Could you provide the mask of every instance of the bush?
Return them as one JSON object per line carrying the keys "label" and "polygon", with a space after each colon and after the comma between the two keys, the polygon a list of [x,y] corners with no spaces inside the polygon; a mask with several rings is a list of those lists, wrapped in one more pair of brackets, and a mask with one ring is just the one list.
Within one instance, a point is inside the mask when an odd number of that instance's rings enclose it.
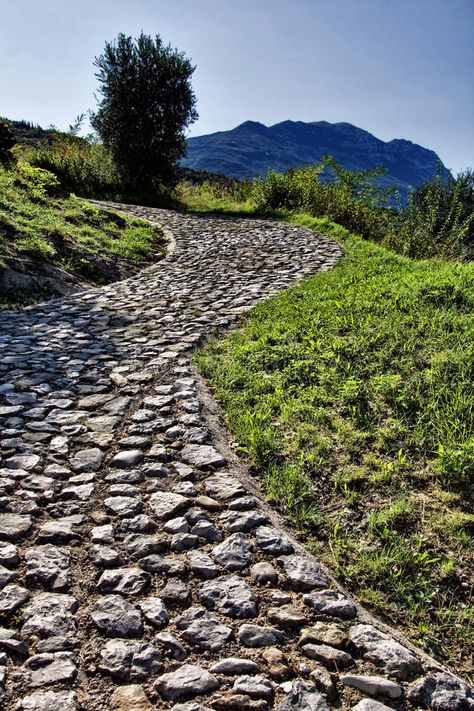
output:
{"label": "bush", "polygon": [[388,206],[390,200],[393,196],[393,191],[388,191],[376,185],[376,179],[386,171],[382,169],[353,172],[345,169],[331,157],[325,157],[315,166],[291,169],[281,173],[270,170],[266,177],[254,182],[254,195],[258,211],[265,212],[278,210],[303,211],[315,217],[326,217],[353,232],[378,241],[384,237],[388,225],[393,216],[393,212]]}
{"label": "bush", "polygon": [[11,155],[11,150],[16,142],[13,133],[7,124],[3,122],[0,122],[0,161],[3,162],[8,159]]}
{"label": "bush", "polygon": [[404,255],[414,258],[423,258],[437,256],[452,258],[472,259],[474,252],[474,172],[468,170],[447,182],[443,180],[440,165],[436,177],[412,192],[406,208],[399,213],[398,218],[392,225],[384,241],[385,245]]}
{"label": "bush", "polygon": [[26,190],[30,197],[37,200],[42,201],[46,199],[48,195],[53,195],[57,193],[59,182],[56,176],[50,171],[37,167],[35,167],[24,161],[19,160],[16,166],[15,177],[15,183]]}
{"label": "bush", "polygon": [[104,146],[91,138],[87,139],[77,137],[70,134],[63,134],[57,133],[51,145],[44,144],[28,150],[24,157],[33,165],[50,171],[58,177],[64,195],[73,192],[85,197],[111,199],[117,199],[122,191],[121,183],[111,154]]}

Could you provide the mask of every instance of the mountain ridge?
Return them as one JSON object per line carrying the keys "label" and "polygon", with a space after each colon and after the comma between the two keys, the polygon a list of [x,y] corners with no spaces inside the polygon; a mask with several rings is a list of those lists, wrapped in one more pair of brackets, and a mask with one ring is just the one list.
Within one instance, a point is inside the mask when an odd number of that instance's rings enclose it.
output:
{"label": "mountain ridge", "polygon": [[271,169],[279,171],[316,163],[325,155],[332,155],[348,170],[363,170],[382,166],[387,168],[387,174],[379,179],[380,185],[397,187],[404,196],[411,187],[415,188],[435,176],[438,163],[442,166],[443,177],[448,178],[451,174],[435,152],[402,137],[384,141],[365,130],[347,122],[332,123],[325,121],[304,122],[287,120],[268,126],[257,121],[247,120],[234,129],[188,138],[188,153],[181,163],[183,167],[220,173],[240,179],[255,178],[264,175]]}

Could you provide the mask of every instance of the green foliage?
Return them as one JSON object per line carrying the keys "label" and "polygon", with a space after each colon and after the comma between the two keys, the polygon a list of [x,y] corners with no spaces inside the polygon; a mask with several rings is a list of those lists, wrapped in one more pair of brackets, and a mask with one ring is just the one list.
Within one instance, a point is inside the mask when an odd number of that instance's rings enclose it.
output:
{"label": "green foliage", "polygon": [[171,184],[175,179],[178,160],[186,154],[185,128],[198,117],[195,108],[196,100],[190,83],[194,68],[184,54],[164,44],[158,34],[155,38],[142,34],[135,40],[120,33],[114,42],[107,42],[103,54],[96,58],[94,63],[98,70],[96,76],[101,85],[100,92],[102,96],[97,112],[92,116],[92,124],[111,153],[124,181],[134,189],[151,192],[154,187]]}
{"label": "green foliage", "polygon": [[202,183],[194,184],[189,181],[181,181],[176,188],[176,194],[178,201],[191,211],[242,214],[255,214],[256,204],[253,194],[253,186],[250,182],[230,181],[226,184],[205,179]]}
{"label": "green foliage", "polygon": [[11,150],[14,146],[16,142],[14,135],[11,129],[7,123],[0,121],[0,162],[4,162],[10,159],[11,155]]}
{"label": "green foliage", "polygon": [[54,174],[49,171],[32,165],[24,161],[18,161],[16,165],[16,184],[23,188],[28,194],[32,198],[39,201],[45,201],[48,195],[52,195],[56,192],[59,182]]}
{"label": "green foliage", "polygon": [[269,497],[318,543],[314,544],[346,584],[389,621],[402,626],[409,636],[468,674],[470,651],[474,650],[474,630],[466,621],[473,608],[470,593],[473,588],[471,518],[473,496],[474,366],[474,265],[431,260],[413,261],[353,236],[325,218],[293,215],[291,220],[343,240],[345,256],[332,271],[315,275],[299,286],[255,308],[243,328],[222,341],[215,341],[197,356],[227,414],[228,423],[240,447],[266,485]]}
{"label": "green foliage", "polygon": [[436,177],[416,190],[410,195],[407,207],[399,215],[397,220],[393,222],[384,240],[384,244],[402,254],[415,258],[422,258],[434,256],[473,258],[474,251],[474,171],[468,170],[448,181],[443,180],[440,165]]}
{"label": "green foliage", "polygon": [[43,143],[24,152],[25,159],[32,165],[48,170],[56,175],[60,184],[62,195],[68,195],[71,191],[85,197],[115,200],[120,198],[123,188],[111,154],[106,148],[91,137],[84,139],[71,134],[57,133],[54,138],[49,144]]}
{"label": "green foliage", "polygon": [[[54,174],[31,165],[22,160],[9,168],[0,167],[0,268],[5,269],[20,256],[34,273],[36,266],[40,268],[47,262],[94,283],[105,283],[132,273],[145,264],[156,260],[161,254],[163,239],[160,231],[146,222],[129,218],[84,202],[73,196],[66,199],[53,198],[48,194],[57,190],[58,182]],[[1,294],[0,305],[9,307],[43,297],[45,293]]]}

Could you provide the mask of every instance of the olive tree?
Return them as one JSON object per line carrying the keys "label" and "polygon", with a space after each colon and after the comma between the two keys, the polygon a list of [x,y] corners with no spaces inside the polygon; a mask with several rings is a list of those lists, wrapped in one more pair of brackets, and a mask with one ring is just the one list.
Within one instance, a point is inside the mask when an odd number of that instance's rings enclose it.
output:
{"label": "olive tree", "polygon": [[195,68],[183,53],[164,44],[158,35],[153,38],[141,33],[137,40],[120,33],[115,41],[105,43],[104,53],[94,59],[101,98],[96,112],[92,114],[91,122],[106,147],[110,149],[122,179],[132,188],[147,192],[159,186],[174,184],[178,160],[186,154],[185,128],[197,119],[196,100],[191,84],[191,78]]}

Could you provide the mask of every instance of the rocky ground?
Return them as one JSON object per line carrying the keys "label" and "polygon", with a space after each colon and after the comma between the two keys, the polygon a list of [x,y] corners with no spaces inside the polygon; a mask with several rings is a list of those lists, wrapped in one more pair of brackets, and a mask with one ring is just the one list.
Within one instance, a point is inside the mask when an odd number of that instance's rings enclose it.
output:
{"label": "rocky ground", "polygon": [[437,711],[474,710],[474,691],[373,619],[340,590],[317,561],[302,550],[267,506],[228,446],[211,400],[190,362],[190,350],[217,330],[233,325],[241,312],[316,270],[331,268],[342,254],[338,244],[301,228],[272,222],[181,215],[153,209],[123,207],[127,212],[153,220],[172,231],[175,242],[167,260],[125,281],[0,316],[0,680],[3,708],[21,711],[144,711],[157,708],[178,711],[326,711],[334,708],[373,711],[431,708]]}

